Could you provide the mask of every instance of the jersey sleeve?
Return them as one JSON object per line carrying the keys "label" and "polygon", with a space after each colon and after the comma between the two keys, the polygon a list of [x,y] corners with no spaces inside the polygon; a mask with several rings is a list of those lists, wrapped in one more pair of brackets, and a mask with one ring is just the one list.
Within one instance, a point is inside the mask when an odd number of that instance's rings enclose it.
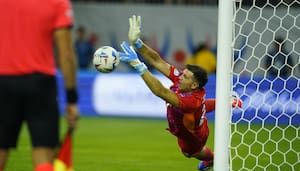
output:
{"label": "jersey sleeve", "polygon": [[179,81],[179,77],[182,73],[172,65],[170,69],[170,73],[168,77],[173,83],[178,83]]}
{"label": "jersey sleeve", "polygon": [[206,112],[211,112],[211,111],[215,110],[215,99],[207,99],[206,101],[205,99]]}
{"label": "jersey sleeve", "polygon": [[183,112],[188,113],[194,112],[195,110],[199,109],[200,105],[201,107],[202,99],[200,98],[198,98],[192,95],[186,96],[181,96],[180,94],[176,95],[178,96],[179,102],[179,107]]}
{"label": "jersey sleeve", "polygon": [[56,28],[65,27],[69,27],[73,25],[74,18],[73,17],[73,11],[71,3],[69,0],[57,0],[57,2],[55,4],[55,9],[56,13],[55,14],[54,27]]}

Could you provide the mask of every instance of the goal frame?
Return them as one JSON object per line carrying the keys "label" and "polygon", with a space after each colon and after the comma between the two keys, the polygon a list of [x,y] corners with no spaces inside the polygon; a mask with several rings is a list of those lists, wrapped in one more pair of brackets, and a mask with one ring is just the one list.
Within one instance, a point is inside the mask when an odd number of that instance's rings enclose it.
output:
{"label": "goal frame", "polygon": [[219,0],[218,13],[218,39],[217,45],[218,49],[217,54],[218,57],[216,77],[216,99],[215,126],[214,149],[215,153],[214,160],[214,171],[229,171],[229,153],[230,131],[230,119],[231,107],[229,102],[231,97],[230,92],[231,92],[232,78],[231,70],[232,62],[232,32],[233,28],[232,24],[233,12],[233,2],[229,0]]}

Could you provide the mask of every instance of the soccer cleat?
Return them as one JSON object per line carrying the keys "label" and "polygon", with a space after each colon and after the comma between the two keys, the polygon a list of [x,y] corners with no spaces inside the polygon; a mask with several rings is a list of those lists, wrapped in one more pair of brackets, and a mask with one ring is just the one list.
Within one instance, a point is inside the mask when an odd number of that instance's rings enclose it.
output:
{"label": "soccer cleat", "polygon": [[199,163],[198,168],[199,171],[206,171],[212,169],[213,165],[213,161],[212,160],[210,161],[203,161]]}

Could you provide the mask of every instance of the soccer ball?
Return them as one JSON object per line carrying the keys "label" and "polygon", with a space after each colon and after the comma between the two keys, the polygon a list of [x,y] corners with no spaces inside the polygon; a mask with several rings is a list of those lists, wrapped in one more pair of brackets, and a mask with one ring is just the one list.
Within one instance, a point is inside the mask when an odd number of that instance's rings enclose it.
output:
{"label": "soccer ball", "polygon": [[98,71],[104,73],[109,73],[113,71],[118,65],[120,61],[118,52],[113,48],[109,46],[102,46],[95,51],[93,59],[93,64]]}

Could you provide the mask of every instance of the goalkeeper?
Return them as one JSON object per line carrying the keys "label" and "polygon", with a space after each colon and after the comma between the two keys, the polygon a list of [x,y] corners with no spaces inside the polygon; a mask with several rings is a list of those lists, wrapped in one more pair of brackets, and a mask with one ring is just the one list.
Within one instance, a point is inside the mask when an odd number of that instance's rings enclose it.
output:
{"label": "goalkeeper", "polygon": [[[134,16],[129,19],[129,24],[130,26],[128,36],[131,46],[127,42],[123,42],[121,46],[125,53],[120,53],[120,57],[121,61],[129,63],[134,69],[138,71],[144,81],[151,91],[157,96],[166,101],[167,107],[167,119],[170,133],[176,136],[178,144],[183,154],[188,158],[193,157],[202,161],[197,168],[200,170],[205,170],[213,165],[213,153],[209,148],[205,146],[209,133],[208,122],[205,113],[214,110],[216,100],[212,99],[205,100],[205,92],[204,85],[207,83],[208,79],[207,73],[201,67],[194,65],[187,65],[185,69],[181,72],[179,71],[173,66],[165,62],[159,55],[159,54],[149,47],[139,38],[141,33],[141,20],[140,16]],[[147,67],[144,63],[140,62],[134,49],[135,48],[145,60],[156,69],[169,78],[173,83],[170,89],[166,88],[148,71]]]}

